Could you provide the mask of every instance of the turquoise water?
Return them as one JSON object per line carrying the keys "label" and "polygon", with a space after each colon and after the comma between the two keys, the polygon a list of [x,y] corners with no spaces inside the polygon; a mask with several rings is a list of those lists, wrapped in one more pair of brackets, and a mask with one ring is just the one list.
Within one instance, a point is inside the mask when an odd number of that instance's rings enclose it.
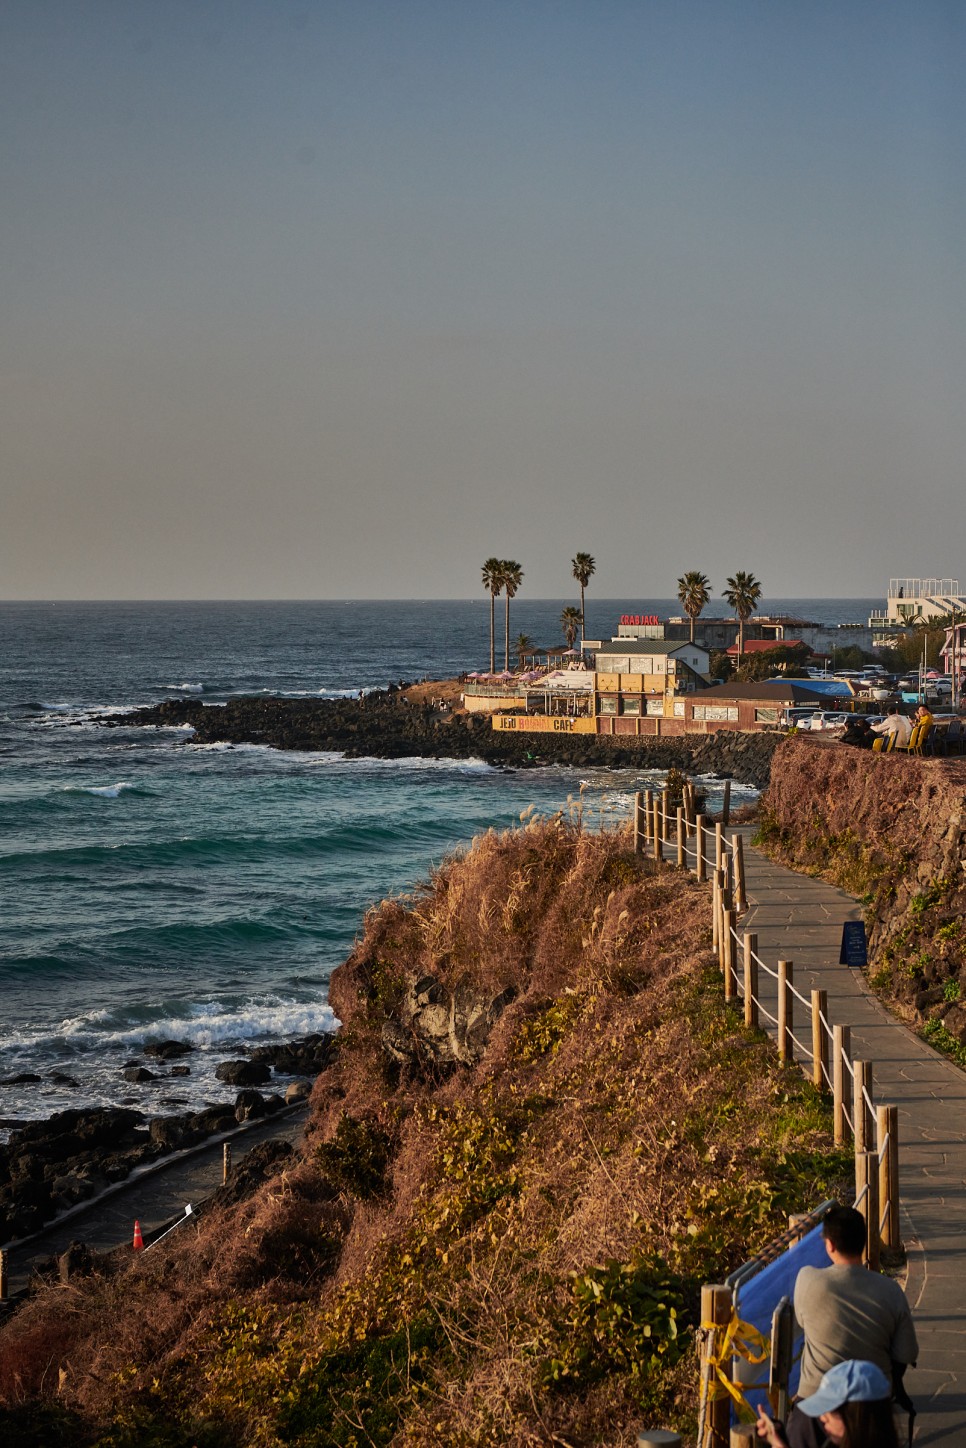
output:
{"label": "turquoise water", "polygon": [[[410,886],[456,846],[489,827],[513,825],[527,806],[553,812],[582,787],[593,808],[621,817],[648,772],[494,770],[480,762],[348,760],[333,754],[289,754],[255,746],[194,746],[188,730],[115,730],[97,723],[103,713],[190,692],[214,703],[252,692],[329,696],[482,666],[488,657],[488,605],[480,602],[405,604],[0,604],[0,877],[3,887],[0,982],[4,1002],[0,1078],[31,1070],[45,1078],[40,1085],[0,1086],[0,1119],[36,1117],[67,1106],[134,1099],[152,1111],[230,1097],[213,1079],[214,1065],[249,1044],[331,1027],[325,984],[350,947],[369,903]],[[171,1035],[194,1042],[191,1078],[130,1088],[119,1070],[148,1040]],[[561,602],[515,602],[511,628],[552,644],[558,639]],[[628,604],[588,606],[588,632],[610,633]],[[822,605],[824,617],[856,617],[855,602]],[[53,1069],[71,1074],[76,1090],[46,1079]],[[634,609],[667,613],[668,601],[651,600]]]}

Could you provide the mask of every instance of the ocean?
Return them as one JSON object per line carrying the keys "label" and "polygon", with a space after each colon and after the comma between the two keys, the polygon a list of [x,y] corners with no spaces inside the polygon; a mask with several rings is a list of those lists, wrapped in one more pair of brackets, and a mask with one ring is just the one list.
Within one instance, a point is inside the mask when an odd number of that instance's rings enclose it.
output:
{"label": "ocean", "polygon": [[[550,814],[581,794],[595,816],[626,818],[633,791],[658,776],[653,771],[501,770],[473,761],[347,759],[335,754],[288,753],[255,746],[194,746],[188,729],[105,729],[103,715],[189,693],[215,704],[248,693],[330,697],[488,666],[489,602],[481,599],[450,602],[0,603],[0,993],[0,1079],[34,1072],[40,1083],[0,1086],[0,1127],[75,1106],[133,1103],[152,1114],[191,1109],[235,1094],[214,1080],[215,1065],[251,1046],[337,1026],[326,1000],[328,978],[350,949],[369,904],[412,887],[449,853],[485,829],[511,827],[529,806]],[[131,1086],[120,1073],[147,1042],[170,1036],[193,1043],[190,1077]],[[560,641],[559,611],[574,600],[517,600],[511,606],[511,638],[524,631],[540,644]],[[673,600],[611,602],[587,598],[587,636],[610,637],[622,612],[679,613]],[[864,618],[873,600],[768,601],[768,608],[830,622]],[[69,1076],[76,1086],[50,1080],[52,1072]]]}

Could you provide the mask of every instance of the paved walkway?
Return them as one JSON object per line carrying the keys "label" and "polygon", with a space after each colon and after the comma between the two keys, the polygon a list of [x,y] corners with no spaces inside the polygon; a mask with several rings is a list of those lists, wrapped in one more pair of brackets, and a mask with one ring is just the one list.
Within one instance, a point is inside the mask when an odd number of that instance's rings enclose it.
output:
{"label": "paved walkway", "polygon": [[[9,1289],[12,1294],[23,1288],[37,1265],[66,1251],[71,1242],[80,1241],[101,1252],[132,1243],[134,1219],[139,1221],[146,1240],[183,1214],[186,1203],[196,1207],[222,1184],[224,1137],[218,1137],[191,1149],[153,1164],[117,1184],[112,1190],[78,1208],[21,1244],[13,1243],[9,1249]],[[296,1141],[300,1138],[308,1115],[307,1107],[257,1121],[243,1131],[231,1135],[233,1165],[237,1165],[252,1147],[273,1137]]]}
{"label": "paved walkway", "polygon": [[[861,918],[861,907],[842,890],[774,864],[746,842],[745,857],[750,908],[738,928],[757,932],[759,957],[773,967],[780,958],[794,960],[794,986],[805,998],[813,987],[827,990],[830,1023],[851,1026],[852,1058],[873,1061],[874,1099],[898,1105],[899,1117],[902,1234],[910,1257],[907,1291],[914,1313],[921,1348],[918,1368],[908,1373],[906,1384],[919,1409],[916,1440],[920,1444],[966,1445],[966,1073],[940,1056],[891,1015],[869,992],[860,973],[838,964],[843,921]],[[767,1001],[765,973],[761,973],[762,998]]]}

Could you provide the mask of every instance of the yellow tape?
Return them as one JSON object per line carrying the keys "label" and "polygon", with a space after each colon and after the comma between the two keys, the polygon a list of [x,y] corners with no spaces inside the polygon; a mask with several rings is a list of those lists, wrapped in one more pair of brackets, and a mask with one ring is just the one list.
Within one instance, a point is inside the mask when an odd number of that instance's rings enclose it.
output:
{"label": "yellow tape", "polygon": [[[737,1355],[753,1365],[759,1365],[770,1357],[770,1341],[754,1325],[741,1321],[734,1312],[721,1337],[720,1348],[716,1344],[722,1327],[709,1321],[701,1322],[701,1329],[709,1334],[709,1349],[704,1360],[713,1369],[716,1381],[709,1386],[709,1396],[713,1401],[729,1395],[739,1410],[749,1408],[741,1386],[734,1382],[730,1376],[730,1360]],[[729,1370],[725,1372],[725,1363]]]}

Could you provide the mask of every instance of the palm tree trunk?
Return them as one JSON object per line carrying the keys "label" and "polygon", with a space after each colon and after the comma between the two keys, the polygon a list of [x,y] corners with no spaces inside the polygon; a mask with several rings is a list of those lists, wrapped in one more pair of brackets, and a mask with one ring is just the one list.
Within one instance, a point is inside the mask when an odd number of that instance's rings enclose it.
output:
{"label": "palm tree trunk", "polygon": [[581,642],[584,643],[585,639],[585,594],[584,585],[581,583],[580,587],[581,591]]}
{"label": "palm tree trunk", "polygon": [[505,600],[505,657],[504,670],[509,672],[509,609],[510,601],[509,592],[507,592]]}
{"label": "palm tree trunk", "polygon": [[694,644],[695,626],[695,618],[694,614],[689,614],[690,624],[690,643]]}
{"label": "palm tree trunk", "polygon": [[491,590],[490,595],[490,673],[495,673],[495,596]]}
{"label": "palm tree trunk", "polygon": [[744,619],[739,613],[739,667],[743,654],[743,637]]}

